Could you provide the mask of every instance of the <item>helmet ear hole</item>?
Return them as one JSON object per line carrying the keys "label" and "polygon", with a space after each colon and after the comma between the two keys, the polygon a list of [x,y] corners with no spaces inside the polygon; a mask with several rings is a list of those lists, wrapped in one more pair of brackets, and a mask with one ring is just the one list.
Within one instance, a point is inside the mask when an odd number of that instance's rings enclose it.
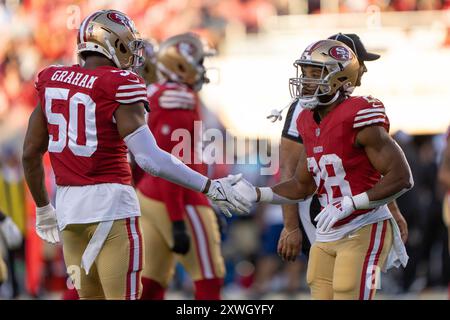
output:
{"label": "helmet ear hole", "polygon": [[182,72],[184,73],[186,71],[183,65],[182,64],[178,64],[178,69]]}
{"label": "helmet ear hole", "polygon": [[121,42],[119,48],[121,52],[122,53],[124,54],[127,53],[127,51],[125,47]]}

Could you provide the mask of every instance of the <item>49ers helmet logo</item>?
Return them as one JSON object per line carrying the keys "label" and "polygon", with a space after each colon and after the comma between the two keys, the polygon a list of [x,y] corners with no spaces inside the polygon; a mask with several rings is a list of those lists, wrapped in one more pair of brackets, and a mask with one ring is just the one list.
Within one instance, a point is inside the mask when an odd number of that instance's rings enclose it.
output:
{"label": "49ers helmet logo", "polygon": [[347,61],[351,59],[352,57],[352,53],[346,48],[342,46],[333,46],[333,47],[329,49],[329,55],[335,59],[341,61]]}
{"label": "49ers helmet logo", "polygon": [[107,14],[107,17],[112,21],[116,23],[121,24],[127,27],[133,32],[135,31],[135,28],[133,23],[129,18],[122,14],[118,12],[111,12]]}
{"label": "49ers helmet logo", "polygon": [[181,42],[177,45],[177,49],[179,53],[183,56],[188,57],[192,57],[196,53],[196,49],[194,45],[192,43],[188,42]]}

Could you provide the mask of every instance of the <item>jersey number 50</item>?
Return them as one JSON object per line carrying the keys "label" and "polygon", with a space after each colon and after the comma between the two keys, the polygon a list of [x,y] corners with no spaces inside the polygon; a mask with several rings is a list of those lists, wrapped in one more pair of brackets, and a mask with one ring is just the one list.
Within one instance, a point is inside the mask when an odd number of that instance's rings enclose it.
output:
{"label": "jersey number 50", "polygon": [[[48,149],[49,152],[59,153],[63,151],[67,144],[67,134],[68,136],[68,147],[76,156],[90,157],[97,149],[98,142],[97,137],[96,120],[95,113],[96,105],[89,95],[79,92],[72,96],[68,102],[69,108],[69,122],[68,124],[63,114],[52,112],[52,106],[53,100],[62,100],[67,101],[69,96],[69,89],[57,88],[46,88],[45,93],[45,111],[48,123],[54,125],[58,126],[58,138],[56,141],[51,133]],[[78,135],[78,113],[80,104],[85,107],[85,130],[86,142],[84,146],[77,143]]]}

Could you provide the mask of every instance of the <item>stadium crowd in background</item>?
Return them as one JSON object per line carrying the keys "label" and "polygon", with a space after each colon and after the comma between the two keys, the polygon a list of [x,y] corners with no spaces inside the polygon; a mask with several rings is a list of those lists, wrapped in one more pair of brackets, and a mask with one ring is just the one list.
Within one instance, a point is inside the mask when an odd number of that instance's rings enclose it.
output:
{"label": "stadium crowd in background", "polygon": [[[76,60],[74,43],[79,23],[76,19],[79,10],[79,17],[100,7],[93,1],[74,1],[64,0],[52,1],[24,0],[20,1],[0,1],[0,29],[9,31],[0,36],[0,128],[14,109],[32,109],[36,103],[34,84],[36,74],[42,67],[53,64],[71,64]],[[446,287],[450,280],[450,262],[446,228],[442,219],[442,200],[446,190],[438,183],[437,174],[442,152],[446,142],[444,135],[428,136],[412,136],[398,131],[394,136],[405,152],[414,176],[415,188],[397,200],[398,204],[408,222],[409,236],[407,247],[410,259],[406,270],[399,269],[391,273],[383,285],[384,293],[417,293],[432,287]],[[292,294],[308,292],[305,277],[305,259],[301,257],[295,264],[283,263],[276,254],[276,245],[280,228],[281,207],[259,206],[251,215],[228,220],[218,214],[221,227],[226,271],[224,297],[237,293],[244,293],[246,297],[261,297],[271,293],[282,292]],[[11,216],[23,233],[25,240],[21,249],[10,251],[0,246],[5,251],[10,272],[9,280],[0,287],[0,299],[18,296],[38,296],[45,297],[52,293],[59,294],[66,286],[66,276],[60,248],[40,243],[39,239],[26,231],[35,229],[33,218],[28,216],[29,196],[25,190],[17,140],[7,141],[0,140],[0,210]],[[248,33],[257,33],[264,19],[273,15],[285,15],[294,13],[289,0],[231,0],[227,1],[209,0],[162,1],[158,0],[138,0],[129,5],[119,1],[111,1],[118,9],[128,13],[142,31],[159,41],[174,34],[190,30],[203,35],[218,49],[225,38],[228,27],[238,27]],[[369,5],[376,5],[383,11],[450,10],[450,0],[347,0],[339,2],[339,12],[364,12]],[[210,169],[212,177],[222,177],[229,173],[243,172],[247,179],[254,184],[261,185],[273,184],[268,180],[273,178],[259,175],[261,165],[237,165],[217,165]],[[178,268],[171,288],[192,292],[193,287],[182,268]],[[309,0],[306,9],[308,14],[319,14],[323,9],[319,0]],[[53,185],[52,175],[49,171],[47,185]],[[66,18],[73,15],[74,21]],[[211,112],[208,117],[216,117]]]}

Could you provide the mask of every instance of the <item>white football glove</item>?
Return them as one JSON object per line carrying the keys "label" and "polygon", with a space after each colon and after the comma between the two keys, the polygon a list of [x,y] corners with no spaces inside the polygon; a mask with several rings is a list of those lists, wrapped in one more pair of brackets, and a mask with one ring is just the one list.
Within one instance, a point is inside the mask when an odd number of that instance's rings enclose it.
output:
{"label": "white football glove", "polygon": [[257,196],[256,189],[250,182],[243,178],[237,182],[233,187],[234,190],[242,196],[248,201],[252,203],[256,203],[257,199]]}
{"label": "white football glove", "polygon": [[345,195],[342,200],[331,203],[333,204],[328,204],[314,219],[317,223],[317,228],[319,232],[326,233],[331,229],[336,222],[345,218],[355,211],[354,203],[351,197]]}
{"label": "white football glove", "polygon": [[6,217],[4,221],[0,223],[0,230],[4,237],[8,249],[16,249],[20,247],[23,239],[20,230],[10,217]]}
{"label": "white football glove", "polygon": [[51,204],[46,205],[48,206],[42,207],[36,207],[36,232],[40,238],[52,244],[59,243],[59,236],[57,223],[56,212],[54,208]]}
{"label": "white football glove", "polygon": [[212,180],[208,192],[205,194],[218,206],[225,216],[232,217],[230,210],[242,214],[246,214],[250,212],[251,203],[233,189],[232,186],[238,182],[242,177],[242,173],[237,175],[229,175],[228,177],[214,180]]}

